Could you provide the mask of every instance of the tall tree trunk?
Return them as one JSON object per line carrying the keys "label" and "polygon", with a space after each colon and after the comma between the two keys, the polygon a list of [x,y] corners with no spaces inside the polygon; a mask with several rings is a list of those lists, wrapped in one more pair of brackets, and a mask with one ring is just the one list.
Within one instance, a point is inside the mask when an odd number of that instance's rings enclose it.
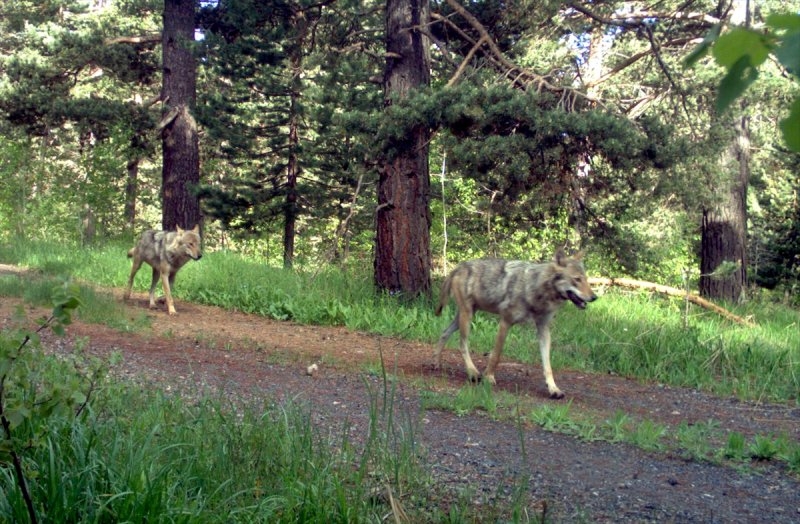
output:
{"label": "tall tree trunk", "polygon": [[[411,132],[410,147],[402,148],[390,158],[383,159],[379,168],[378,203],[376,214],[375,281],[378,288],[391,292],[402,292],[411,297],[429,291],[431,270],[429,193],[430,187],[428,156],[429,128],[419,124]],[[394,100],[406,97],[411,90],[428,85],[430,81],[429,39],[417,28],[426,26],[429,18],[429,5],[427,0],[387,0],[386,23],[387,60],[384,77],[385,106],[390,106]]]}
{"label": "tall tree trunk", "polygon": [[189,228],[201,223],[199,200],[194,191],[199,184],[199,146],[197,125],[192,115],[196,96],[196,64],[190,46],[194,39],[195,23],[195,0],[165,0],[163,21],[164,25],[162,41],[163,49],[163,87],[161,99],[164,103],[165,113],[160,126],[162,134],[163,150],[162,183],[162,227],[166,230],[171,230],[178,226]]}
{"label": "tall tree trunk", "polygon": [[[701,228],[701,250],[699,291],[701,295],[708,298],[731,301],[744,301],[747,282],[747,192],[750,175],[749,158],[750,154],[749,119],[744,115],[735,120],[736,131],[731,145],[724,154],[721,164],[723,176],[723,185],[719,188],[722,195],[721,201],[715,207],[704,209]],[[750,0],[735,0],[731,17],[731,24],[749,26],[750,18]],[[711,275],[725,261],[738,264],[736,271],[715,275]],[[743,101],[740,108],[745,109]]]}
{"label": "tall tree trunk", "polygon": [[284,208],[284,236],[283,240],[284,248],[283,264],[285,268],[292,268],[294,259],[296,224],[299,211],[297,201],[297,180],[300,170],[298,158],[300,115],[299,101],[303,90],[302,73],[304,45],[307,29],[307,22],[304,11],[298,9],[294,14],[293,19],[296,37],[289,51],[289,58],[291,79],[290,90],[289,125],[288,155],[287,168],[286,193]]}
{"label": "tall tree trunk", "polygon": [[[741,117],[737,123],[737,136],[726,154],[729,161],[723,163],[723,169],[731,175],[727,187],[720,188],[724,195],[724,200],[712,209],[704,209],[701,230],[701,276],[699,286],[700,294],[708,298],[732,301],[743,301],[747,282],[747,207],[746,203],[750,172],[749,165],[749,148],[748,117]],[[710,275],[725,261],[738,264],[736,271],[720,275]]]}

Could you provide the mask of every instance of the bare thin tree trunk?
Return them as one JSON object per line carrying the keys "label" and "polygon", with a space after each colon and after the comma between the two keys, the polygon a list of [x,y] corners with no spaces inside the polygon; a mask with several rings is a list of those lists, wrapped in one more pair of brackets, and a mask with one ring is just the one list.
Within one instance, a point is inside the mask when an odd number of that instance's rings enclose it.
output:
{"label": "bare thin tree trunk", "polygon": [[138,180],[139,158],[129,160],[126,167],[127,174],[125,191],[124,212],[124,217],[126,226],[131,232],[134,229],[136,216],[136,202],[138,195]]}
{"label": "bare thin tree trunk", "polygon": [[294,262],[295,250],[296,224],[299,211],[297,201],[297,181],[300,170],[297,152],[300,144],[299,133],[300,122],[299,103],[303,88],[302,75],[304,44],[307,31],[307,21],[303,10],[297,10],[294,14],[294,25],[296,32],[295,40],[289,52],[289,57],[291,80],[290,94],[288,156],[287,167],[286,194],[284,208],[284,230],[283,245],[284,249],[283,264],[285,268],[291,268]]}

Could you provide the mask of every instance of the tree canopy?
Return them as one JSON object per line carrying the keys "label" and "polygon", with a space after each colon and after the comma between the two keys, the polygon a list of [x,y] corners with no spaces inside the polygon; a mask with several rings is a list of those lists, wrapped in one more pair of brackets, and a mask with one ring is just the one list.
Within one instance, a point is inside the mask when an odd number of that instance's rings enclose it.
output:
{"label": "tree canopy", "polygon": [[[376,253],[377,218],[386,208],[379,194],[381,175],[394,160],[425,147],[431,183],[419,185],[431,245],[423,255],[434,269],[464,258],[487,255],[539,258],[550,256],[557,246],[587,247],[607,271],[677,283],[686,267],[698,267],[702,213],[721,204],[733,167],[725,159],[741,117],[748,118],[747,267],[760,285],[795,286],[800,274],[795,240],[799,225],[796,137],[791,123],[797,115],[796,19],[775,2],[759,2],[751,28],[730,29],[734,4],[711,2],[662,2],[650,9],[625,2],[430,2],[424,16],[407,29],[426,43],[430,80],[386,104],[387,65],[400,58],[387,44],[387,15],[407,2],[332,0],[220,0],[195,4],[195,39],[183,42],[196,61],[196,100],[189,111],[198,129],[200,180],[192,195],[200,199],[208,247],[232,247],[291,265],[293,261],[340,262]],[[4,181],[0,194],[0,229],[6,237],[58,234],[83,242],[97,236],[109,237],[156,225],[164,207],[161,133],[170,102],[163,97],[163,2],[151,0],[7,2],[0,6],[0,167]],[[747,46],[745,56],[725,49]],[[690,53],[699,45],[713,54]]]}

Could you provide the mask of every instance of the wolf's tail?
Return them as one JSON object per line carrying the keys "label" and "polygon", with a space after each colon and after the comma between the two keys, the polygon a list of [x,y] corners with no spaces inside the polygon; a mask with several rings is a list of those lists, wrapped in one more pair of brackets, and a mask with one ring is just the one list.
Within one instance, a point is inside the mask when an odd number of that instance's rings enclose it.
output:
{"label": "wolf's tail", "polygon": [[442,286],[440,294],[439,304],[435,310],[435,315],[438,316],[440,315],[444,307],[449,300],[450,296],[450,292],[454,271],[449,274],[445,280]]}

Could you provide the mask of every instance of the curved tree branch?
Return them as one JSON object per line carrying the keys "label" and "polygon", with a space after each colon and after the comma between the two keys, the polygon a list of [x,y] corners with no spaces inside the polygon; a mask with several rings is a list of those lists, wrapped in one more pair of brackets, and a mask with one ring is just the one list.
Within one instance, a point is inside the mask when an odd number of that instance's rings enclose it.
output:
{"label": "curved tree branch", "polygon": [[555,85],[543,76],[527,68],[522,67],[514,63],[507,58],[482,23],[456,0],[447,0],[447,4],[473,28],[480,37],[477,41],[467,34],[447,17],[432,12],[432,18],[447,25],[464,41],[473,46],[447,85],[453,85],[462,74],[468,62],[480,50],[487,58],[493,67],[509,79],[517,89],[527,90],[533,87],[537,92],[546,91],[561,96],[560,105],[567,110],[575,110],[576,100],[584,100],[593,105],[603,105],[601,101],[585,93],[569,87]]}

